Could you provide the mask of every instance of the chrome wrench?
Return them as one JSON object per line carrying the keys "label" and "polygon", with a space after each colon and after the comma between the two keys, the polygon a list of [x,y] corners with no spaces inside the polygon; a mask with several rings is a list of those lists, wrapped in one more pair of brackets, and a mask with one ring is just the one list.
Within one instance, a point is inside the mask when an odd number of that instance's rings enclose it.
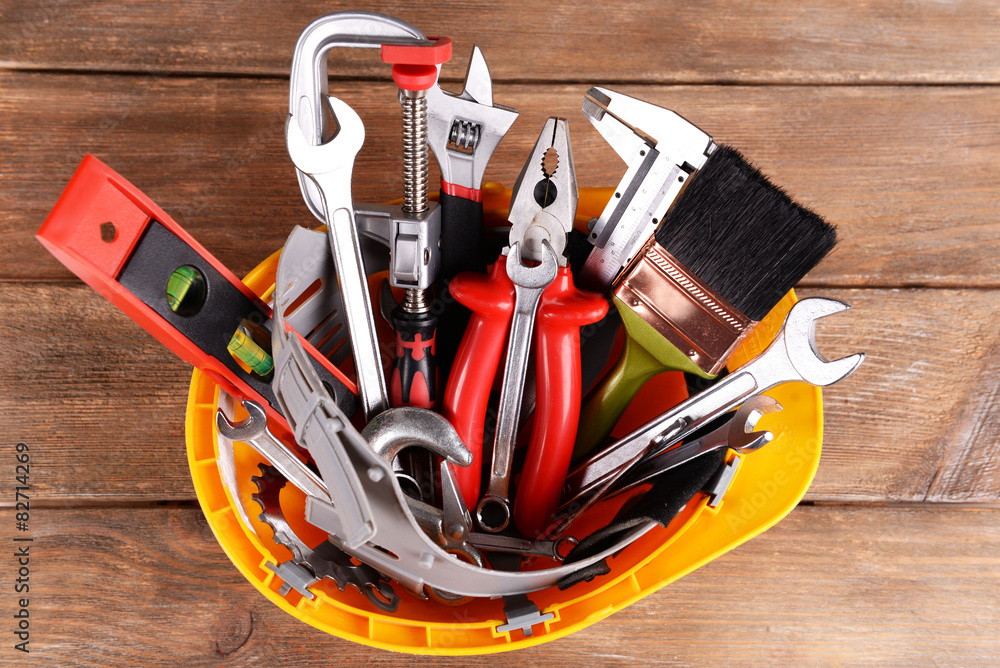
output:
{"label": "chrome wrench", "polygon": [[781,405],[774,399],[765,395],[757,395],[745,401],[728,422],[701,438],[650,454],[620,478],[604,498],[626,492],[654,478],[667,471],[682,465],[700,456],[721,448],[730,448],[741,454],[753,452],[773,441],[773,434],[768,431],[754,432],[756,425],[762,415],[782,410]]}
{"label": "chrome wrench", "polygon": [[561,562],[574,547],[579,544],[579,540],[571,536],[565,536],[552,540],[536,539],[534,540],[494,534],[471,533],[468,537],[468,543],[478,550],[486,552],[499,552],[519,554],[526,556],[539,556]]}
{"label": "chrome wrench", "polygon": [[[377,48],[387,44],[400,44],[422,46],[431,44],[419,30],[408,23],[380,13],[361,11],[336,12],[316,19],[301,32],[295,47],[291,70],[289,104],[289,115],[294,117],[308,145],[322,145],[330,130],[326,113],[328,86],[328,52],[336,47]],[[323,198],[309,175],[299,170],[297,175],[303,196],[311,212],[322,222],[326,222]]]}
{"label": "chrome wrench", "polygon": [[351,188],[351,180],[354,160],[364,141],[365,133],[360,117],[343,101],[327,95],[329,110],[338,127],[336,135],[325,144],[313,145],[308,142],[294,114],[289,116],[286,125],[286,145],[294,166],[314,182],[320,191],[332,250],[350,335],[360,397],[366,421],[389,407],[388,393],[382,365],[366,273],[363,263],[358,230],[355,224]]}
{"label": "chrome wrench", "polygon": [[487,492],[476,507],[476,518],[481,529],[491,533],[502,531],[510,522],[509,478],[513,461],[513,453],[522,400],[537,306],[543,291],[556,277],[559,265],[556,253],[547,238],[541,241],[540,265],[532,267],[523,264],[520,253],[522,241],[514,241],[507,254],[506,271],[515,287],[515,303],[507,349],[507,360],[502,383],[491,470]]}
{"label": "chrome wrench", "polygon": [[621,476],[651,451],[669,448],[711,420],[738,405],[746,399],[783,383],[801,381],[817,386],[828,386],[850,376],[865,359],[865,353],[858,353],[833,361],[827,361],[818,351],[815,338],[815,324],[818,319],[850,308],[848,304],[833,299],[814,297],[801,300],[792,307],[775,339],[764,352],[714,385],[637,429],[606,449],[584,461],[568,477],[562,507],[573,511],[558,524],[563,529],[588,507]]}

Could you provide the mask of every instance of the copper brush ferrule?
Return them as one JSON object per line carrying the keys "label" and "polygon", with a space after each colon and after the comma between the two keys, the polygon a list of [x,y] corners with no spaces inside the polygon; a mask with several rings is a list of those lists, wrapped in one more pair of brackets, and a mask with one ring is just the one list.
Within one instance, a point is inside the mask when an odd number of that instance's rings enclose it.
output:
{"label": "copper brush ferrule", "polygon": [[676,259],[651,237],[625,268],[612,285],[612,293],[673,346],[683,353],[707,375],[714,376],[720,372],[731,354],[757,323],[738,310]]}

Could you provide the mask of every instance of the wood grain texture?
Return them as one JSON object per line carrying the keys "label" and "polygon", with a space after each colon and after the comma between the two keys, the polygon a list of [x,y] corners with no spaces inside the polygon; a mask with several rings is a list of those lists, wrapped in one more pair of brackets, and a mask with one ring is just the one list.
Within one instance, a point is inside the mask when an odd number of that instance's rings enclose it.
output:
{"label": "wood grain texture", "polygon": [[[1000,87],[723,87],[649,86],[621,90],[677,110],[721,141],[738,147],[793,196],[840,226],[841,246],[805,279],[809,285],[1000,287],[1000,221],[996,214],[1000,191]],[[0,195],[0,233],[6,241],[0,251],[0,279],[69,279],[71,275],[32,238],[86,151],[94,153],[139,187],[236,273],[244,273],[281,245],[294,224],[315,224],[301,198],[283,142],[288,83],[276,81],[128,76],[82,76],[0,73]],[[579,112],[585,85],[498,85],[495,100],[521,109],[522,115],[489,164],[487,179],[512,184],[546,116],[557,113],[571,119],[574,155],[581,187],[617,185],[626,167]],[[398,108],[390,85],[334,82],[332,90],[356,108],[367,125],[367,140],[354,169],[354,194],[357,201],[385,201],[401,194]]]}
{"label": "wood grain texture", "polygon": [[[481,46],[498,80],[654,82],[854,83],[858,82],[947,83],[997,82],[1000,78],[1000,14],[995,3],[984,0],[857,3],[848,4],[816,0],[760,3],[632,1],[612,4],[595,0],[559,4],[516,2],[486,4],[454,2],[419,3],[414,1],[381,3],[379,10],[410,22],[428,34],[454,37],[457,59],[446,74],[460,77],[473,40]],[[4,8],[5,38],[0,45],[0,67],[116,71],[248,74],[287,77],[294,44],[303,27],[317,17],[340,10],[359,8],[355,2],[253,2],[219,3],[202,0],[165,4],[144,0],[123,11],[117,3],[7,1]],[[355,54],[341,48],[331,54],[331,69],[338,74],[389,77],[374,53]]]}
{"label": "wood grain texture", "polygon": [[[326,635],[280,611],[250,586],[225,557],[197,508],[98,509],[86,508],[36,512],[31,549],[31,655],[17,657],[7,642],[0,650],[1,659],[23,665],[99,666],[118,665],[165,666],[292,665],[467,666],[545,665],[550,666],[719,665],[820,665],[825,666],[994,665],[1000,648],[995,632],[1000,620],[1000,510],[979,510],[801,507],[768,532],[627,609],[571,637],[514,653],[488,657],[417,657],[371,649]],[[1,603],[7,611],[15,607],[6,568]],[[1,524],[0,539],[9,544],[8,523]]]}
{"label": "wood grain texture", "polygon": [[[1000,302],[997,291],[812,289],[802,293],[837,298],[853,304],[854,309],[821,322],[818,328],[820,348],[831,359],[864,350],[869,357],[853,377],[825,391],[826,430],[820,471],[806,498],[815,501],[1000,501],[1000,454],[997,444],[1000,416],[997,394],[997,361],[1000,350]],[[37,449],[35,495],[52,500],[193,499],[182,431],[190,369],[87,287],[70,284],[0,283],[0,321],[6,325],[6,344],[0,347],[2,438],[7,442],[25,441]],[[0,479],[0,491],[14,483]]]}

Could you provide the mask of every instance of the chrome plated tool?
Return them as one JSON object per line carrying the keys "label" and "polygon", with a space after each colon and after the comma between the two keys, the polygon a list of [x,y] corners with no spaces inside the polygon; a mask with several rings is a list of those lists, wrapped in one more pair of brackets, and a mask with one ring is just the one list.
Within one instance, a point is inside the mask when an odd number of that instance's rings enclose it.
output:
{"label": "chrome plated tool", "polygon": [[599,453],[587,459],[569,474],[561,506],[566,512],[557,526],[564,529],[622,476],[650,452],[669,448],[711,420],[738,405],[749,397],[786,382],[802,381],[816,386],[828,386],[851,375],[865,359],[865,353],[858,353],[833,361],[827,361],[818,351],[815,338],[815,323],[821,318],[851,308],[847,304],[833,299],[814,297],[801,300],[792,307],[775,339],[763,353],[712,386],[642,426]]}
{"label": "chrome plated tool", "polygon": [[437,84],[427,91],[427,141],[437,160],[441,174],[441,277],[446,280],[465,270],[481,271],[485,270],[483,217],[481,188],[485,169],[494,151],[518,116],[517,110],[494,104],[491,76],[481,50],[475,45],[470,58],[462,92],[457,95],[444,90]]}
{"label": "chrome plated tool", "polygon": [[711,137],[672,111],[599,87],[593,87],[586,93],[583,104],[584,114],[629,167],[600,217],[591,220],[589,239],[595,247],[584,264],[580,281],[583,288],[599,292],[606,291],[616,276],[649,238],[681,190],[690,174],[701,167],[716,147]]}
{"label": "chrome plated tool", "polygon": [[548,239],[542,239],[541,265],[530,267],[524,264],[520,254],[521,241],[514,241],[507,255],[507,273],[515,288],[515,303],[507,349],[507,360],[501,390],[490,477],[486,494],[477,505],[476,516],[480,528],[491,533],[499,532],[508,526],[511,516],[509,485],[513,454],[537,306],[543,291],[556,278],[558,266],[557,257]]}
{"label": "chrome plated tool", "polygon": [[650,453],[620,478],[609,490],[604,499],[630,490],[653,479],[664,472],[682,465],[695,458],[721,448],[730,448],[741,454],[753,452],[773,441],[773,434],[769,431],[754,432],[757,423],[764,414],[780,411],[782,407],[776,400],[765,395],[756,395],[746,400],[727,422],[703,437],[663,450]]}
{"label": "chrome plated tool", "polygon": [[[327,113],[328,81],[328,51],[338,47],[365,48],[375,49],[388,45],[430,46],[433,42],[425,38],[422,32],[404,21],[380,13],[361,11],[349,11],[330,14],[316,19],[303,30],[295,46],[291,71],[289,102],[289,115],[295,118],[306,144],[318,146],[326,142],[335,128],[330,126]],[[298,179],[303,196],[309,209],[320,222],[327,223],[322,194],[308,174],[298,170]]]}
{"label": "chrome plated tool", "polygon": [[366,273],[363,263],[358,232],[354,220],[351,182],[354,160],[364,141],[364,127],[356,112],[339,99],[327,96],[327,102],[330,114],[338,126],[337,134],[325,144],[313,145],[308,143],[294,115],[290,115],[286,127],[286,143],[289,154],[298,171],[312,179],[321,194],[332,251],[352,345],[359,394],[366,420],[389,408],[387,388],[381,361]]}

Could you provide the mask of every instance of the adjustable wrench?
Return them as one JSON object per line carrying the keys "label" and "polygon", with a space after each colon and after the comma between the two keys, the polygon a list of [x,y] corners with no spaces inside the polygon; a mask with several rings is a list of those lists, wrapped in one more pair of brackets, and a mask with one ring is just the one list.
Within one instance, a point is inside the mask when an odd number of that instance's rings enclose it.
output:
{"label": "adjustable wrench", "polygon": [[818,351],[815,338],[815,324],[818,319],[851,308],[847,304],[833,299],[814,297],[801,300],[792,307],[775,339],[765,351],[709,388],[642,426],[606,449],[582,462],[568,477],[562,507],[573,509],[571,516],[562,520],[559,527],[564,528],[649,452],[669,448],[717,416],[738,405],[749,397],[786,382],[802,381],[817,386],[828,386],[850,376],[865,359],[865,353],[858,353],[833,361],[826,361]]}
{"label": "adjustable wrench", "polygon": [[444,90],[437,84],[427,91],[428,129],[428,142],[435,155],[441,171],[441,191],[439,200],[441,212],[441,278],[448,280],[461,271],[485,271],[483,214],[481,187],[485,169],[494,151],[518,116],[517,110],[494,104],[490,72],[479,46],[474,46],[464,81],[463,91],[457,95]]}
{"label": "adjustable wrench", "polygon": [[354,160],[364,141],[365,132],[360,117],[344,101],[328,96],[326,100],[332,117],[338,125],[337,134],[328,142],[318,145],[309,144],[294,115],[289,116],[286,125],[286,145],[292,161],[298,171],[312,179],[322,196],[322,203],[349,330],[361,403],[367,421],[389,407],[388,394],[381,361],[366,273],[363,263],[358,231],[355,225],[351,189],[351,179]]}
{"label": "adjustable wrench", "polygon": [[[442,379],[446,379],[470,317],[468,310],[450,294],[450,281],[459,273],[465,271],[484,272],[486,268],[485,233],[481,190],[484,171],[494,151],[518,115],[517,111],[493,103],[492,83],[488,67],[480,49],[474,46],[465,76],[463,90],[457,95],[444,90],[437,84],[427,92],[428,130],[427,140],[441,170],[441,185],[438,208],[440,212],[440,298],[443,305],[437,339],[437,351]],[[478,485],[466,482],[462,486],[467,497],[474,491],[478,495]],[[473,493],[470,505],[476,501]]]}

